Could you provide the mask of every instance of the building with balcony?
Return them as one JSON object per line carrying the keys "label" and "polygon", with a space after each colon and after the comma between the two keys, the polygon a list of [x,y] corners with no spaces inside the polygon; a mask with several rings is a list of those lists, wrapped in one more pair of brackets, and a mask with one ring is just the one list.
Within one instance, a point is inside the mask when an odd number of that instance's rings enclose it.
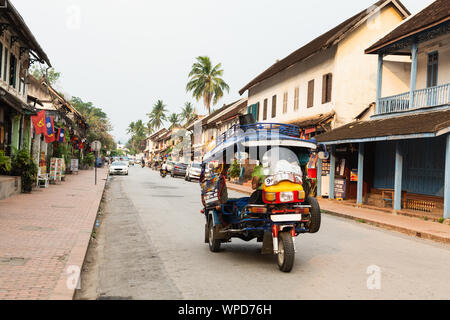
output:
{"label": "building with balcony", "polygon": [[374,112],[369,121],[357,121],[323,134],[317,138],[319,142],[327,144],[330,149],[330,160],[323,163],[329,173],[330,181],[328,191],[330,198],[336,198],[336,181],[347,183],[346,191],[352,193],[349,188],[353,188],[357,204],[364,204],[378,201],[378,205],[391,206],[397,212],[405,211],[422,215],[450,218],[450,2],[446,0],[437,0],[390,32],[366,50],[366,54],[378,56],[377,81],[377,96]]}
{"label": "building with balcony", "polygon": [[376,98],[376,76],[377,57],[364,54],[365,49],[409,16],[409,12],[400,1],[381,0],[348,19],[271,66],[241,89],[240,94],[248,91],[248,99],[249,111],[258,122],[294,124],[301,128],[306,138],[328,131],[351,122],[359,114]]}
{"label": "building with balcony", "polygon": [[27,76],[30,66],[34,63],[39,62],[51,66],[50,61],[19,13],[10,1],[1,1],[0,6],[0,150],[10,154],[13,149],[30,148],[31,124],[30,116],[36,112],[28,105],[27,92]]}

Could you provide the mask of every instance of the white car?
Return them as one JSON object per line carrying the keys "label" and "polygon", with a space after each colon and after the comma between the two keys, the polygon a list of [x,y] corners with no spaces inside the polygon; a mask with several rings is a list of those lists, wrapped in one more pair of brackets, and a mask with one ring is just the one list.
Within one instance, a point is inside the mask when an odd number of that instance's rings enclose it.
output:
{"label": "white car", "polygon": [[189,163],[188,169],[187,167],[185,179],[186,181],[190,181],[193,179],[199,179],[201,174],[201,163],[194,162],[190,164]]}
{"label": "white car", "polygon": [[115,161],[117,162],[113,162],[109,168],[109,174],[112,175],[128,175],[129,166],[127,162],[121,161]]}

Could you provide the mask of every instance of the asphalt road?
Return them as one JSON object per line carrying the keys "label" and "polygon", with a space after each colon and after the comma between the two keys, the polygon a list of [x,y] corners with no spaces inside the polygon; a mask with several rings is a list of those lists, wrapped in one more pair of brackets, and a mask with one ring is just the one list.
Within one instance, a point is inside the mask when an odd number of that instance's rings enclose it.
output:
{"label": "asphalt road", "polygon": [[[264,256],[260,254],[261,244],[254,242],[247,243],[236,239],[230,244],[223,245],[221,253],[211,253],[204,241],[204,218],[201,214],[200,188],[197,182],[187,182],[182,178],[160,178],[158,173],[147,168],[130,168],[130,175],[126,177],[112,177],[106,196],[107,200],[101,231],[100,252],[98,258],[98,278],[94,284],[97,293],[105,298],[146,299],[273,299],[277,300],[322,299],[450,299],[450,247],[425,240],[413,238],[397,233],[376,228],[352,221],[325,215],[320,233],[300,236],[297,240],[297,255],[293,271],[287,275],[278,270],[275,256]],[[238,197],[238,193],[230,191],[230,197]]]}

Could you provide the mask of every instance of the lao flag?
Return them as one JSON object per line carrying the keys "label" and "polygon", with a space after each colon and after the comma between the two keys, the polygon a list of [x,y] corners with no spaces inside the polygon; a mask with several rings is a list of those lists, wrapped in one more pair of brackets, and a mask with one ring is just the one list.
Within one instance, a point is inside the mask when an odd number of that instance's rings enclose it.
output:
{"label": "lao flag", "polygon": [[36,134],[45,134],[45,112],[44,110],[40,112],[37,115],[32,117],[32,120]]}
{"label": "lao flag", "polygon": [[45,134],[45,139],[46,143],[51,143],[55,141],[56,140],[55,135],[54,125],[53,121],[53,117],[46,117],[45,120],[46,129]]}
{"label": "lao flag", "polygon": [[58,131],[58,142],[63,143],[67,142],[66,141],[65,134],[65,129],[61,128]]}

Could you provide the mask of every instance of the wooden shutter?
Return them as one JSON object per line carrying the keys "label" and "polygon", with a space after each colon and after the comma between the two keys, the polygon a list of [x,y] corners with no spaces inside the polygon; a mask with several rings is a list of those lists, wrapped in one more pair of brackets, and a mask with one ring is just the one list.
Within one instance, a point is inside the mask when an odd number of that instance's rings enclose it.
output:
{"label": "wooden shutter", "polygon": [[322,104],[326,103],[331,102],[332,84],[332,74],[330,73],[323,76],[322,98]]}
{"label": "wooden shutter", "polygon": [[294,106],[294,110],[297,111],[299,108],[299,88],[297,88],[299,87],[295,88]]}
{"label": "wooden shutter", "polygon": [[268,99],[265,99],[264,102],[263,116],[263,120],[267,120],[268,110]]}
{"label": "wooden shutter", "polygon": [[308,94],[307,103],[307,107],[310,108],[314,106],[314,80],[312,80],[308,82]]}
{"label": "wooden shutter", "polygon": [[288,92],[286,92],[284,93],[283,102],[283,112],[284,114],[287,113],[288,96]]}
{"label": "wooden shutter", "polygon": [[273,96],[272,101],[272,118],[275,118],[276,116],[276,112],[277,96],[275,96],[277,95]]}

